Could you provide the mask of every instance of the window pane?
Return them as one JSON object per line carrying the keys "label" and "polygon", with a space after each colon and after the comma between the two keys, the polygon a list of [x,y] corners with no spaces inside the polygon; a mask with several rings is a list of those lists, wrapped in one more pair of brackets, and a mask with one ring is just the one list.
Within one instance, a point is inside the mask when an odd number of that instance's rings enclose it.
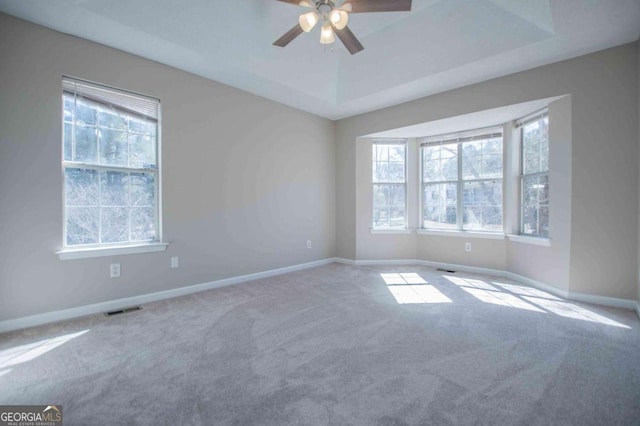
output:
{"label": "window pane", "polygon": [[387,227],[405,227],[405,216],[406,186],[403,184],[373,184],[373,226],[382,228]]}
{"label": "window pane", "polygon": [[99,205],[98,198],[98,173],[93,170],[69,168],[65,170],[65,199],[67,207],[96,207]]}
{"label": "window pane", "polygon": [[374,143],[373,146],[373,152],[374,154],[373,161],[382,161],[387,162],[389,159],[389,145]]}
{"label": "window pane", "polygon": [[406,146],[403,144],[390,144],[374,143],[372,146],[373,161],[372,166],[372,176],[373,182],[378,182],[382,183],[389,182],[405,182],[405,152]]}
{"label": "window pane", "polygon": [[390,209],[390,225],[388,226],[395,227],[404,227],[405,223],[405,211],[404,206],[392,206]]}
{"label": "window pane", "polygon": [[98,123],[101,128],[107,128],[119,130],[126,130],[127,126],[127,121],[126,117],[119,115],[117,111],[110,111],[103,108],[98,108]]}
{"label": "window pane", "polygon": [[403,144],[396,144],[394,145],[389,145],[389,161],[395,161],[399,162],[404,163],[405,159],[405,145]]}
{"label": "window pane", "polygon": [[155,207],[156,187],[156,180],[154,174],[142,173],[131,173],[130,177],[131,193],[131,206],[148,207]]}
{"label": "window pane", "polygon": [[96,123],[97,107],[94,105],[85,101],[78,99],[76,102],[76,118],[77,122],[78,122],[90,125],[95,125]]}
{"label": "window pane", "polygon": [[63,149],[64,161],[72,161],[73,157],[73,146],[72,148],[73,140],[73,124],[64,122],[64,126]]}
{"label": "window pane", "polygon": [[483,140],[463,143],[462,146],[463,179],[476,179],[501,178],[503,173],[502,144],[502,138],[494,138]]}
{"label": "window pane", "polygon": [[473,142],[469,142],[462,144],[462,175],[463,179],[475,179],[482,178],[482,141],[475,141]]}
{"label": "window pane", "polygon": [[373,186],[373,206],[387,206],[390,204],[389,199],[389,185],[383,184],[377,184]]}
{"label": "window pane", "polygon": [[83,162],[97,162],[97,130],[94,126],[89,127],[82,125],[75,125],[75,155],[73,159],[74,161]]}
{"label": "window pane", "polygon": [[101,207],[101,220],[102,224],[101,231],[101,243],[110,243],[125,242],[129,241],[129,207]]}
{"label": "window pane", "polygon": [[390,162],[388,168],[389,166],[389,182],[405,182],[405,171],[403,162]]}
{"label": "window pane", "polygon": [[547,171],[549,166],[548,159],[549,151],[548,128],[548,116],[541,119],[527,124],[522,127],[522,150],[523,174],[537,173]]}
{"label": "window pane", "polygon": [[99,222],[99,207],[66,207],[66,245],[98,244]]}
{"label": "window pane", "polygon": [[388,162],[373,162],[373,182],[389,182],[389,166]]}
{"label": "window pane", "polygon": [[101,192],[101,206],[122,207],[129,206],[129,202],[130,190],[129,186],[130,178],[129,173],[117,172],[102,172],[100,174]]}
{"label": "window pane", "polygon": [[155,139],[149,135],[141,134],[129,134],[129,165],[133,167],[150,168],[156,168],[156,160]]}
{"label": "window pane", "polygon": [[465,182],[463,186],[463,229],[469,230],[502,231],[502,180],[495,180],[493,181]]}
{"label": "window pane", "polygon": [[458,163],[457,156],[458,148],[457,144],[451,144],[440,146],[428,146],[422,147],[423,171],[423,181],[428,182],[454,180],[457,180],[457,173]]}
{"label": "window pane", "polygon": [[389,204],[395,206],[405,206],[405,185],[389,185]]}
{"label": "window pane", "polygon": [[533,177],[524,177],[522,181],[523,191],[522,233],[537,236],[549,236],[549,216],[548,193],[548,176],[535,176]]}
{"label": "window pane", "polygon": [[155,137],[156,133],[156,123],[152,121],[148,121],[140,119],[136,117],[129,117],[129,131],[133,132],[146,134]]}
{"label": "window pane", "polygon": [[385,206],[386,207],[373,207],[373,227],[376,228],[389,227],[389,208]]}
{"label": "window pane", "polygon": [[457,193],[456,184],[425,184],[423,190],[423,227],[427,228],[448,229],[456,229],[457,225],[456,213]]}
{"label": "window pane", "polygon": [[128,165],[127,133],[123,131],[104,129],[101,128],[99,132],[100,138],[100,160],[101,164],[109,165],[124,166]]}
{"label": "window pane", "polygon": [[63,116],[63,121],[68,122],[73,122],[75,114],[75,103],[72,97],[67,95],[63,95],[63,109],[64,107]]}
{"label": "window pane", "polygon": [[151,241],[155,239],[155,229],[154,208],[148,207],[143,207],[141,208],[135,207],[131,209],[131,241]]}

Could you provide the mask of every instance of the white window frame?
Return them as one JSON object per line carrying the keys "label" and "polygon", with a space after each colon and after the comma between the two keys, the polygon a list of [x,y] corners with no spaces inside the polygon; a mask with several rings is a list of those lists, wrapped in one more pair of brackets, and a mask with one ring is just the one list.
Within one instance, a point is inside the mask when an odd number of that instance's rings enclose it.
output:
{"label": "white window frame", "polygon": [[[524,127],[529,124],[547,118],[549,121],[548,107],[518,119],[515,124],[519,134],[519,164],[518,187],[519,195],[518,199],[519,205],[519,214],[518,235],[522,237],[540,239],[550,239],[550,233],[545,234],[532,234],[524,232],[524,182],[526,178],[533,177],[546,177],[549,186],[549,168],[545,171],[524,174]],[[550,212],[550,205],[548,205],[549,210]]]}
{"label": "white window frame", "polygon": [[[372,212],[371,223],[371,231],[376,232],[406,230],[408,225],[408,208],[407,177],[408,141],[409,140],[401,138],[377,138],[372,140],[371,149],[371,165],[376,161],[373,158],[373,152],[377,144],[378,145],[404,145],[404,178],[403,182],[378,182],[373,179],[373,173],[371,173],[372,182],[371,186],[372,196],[371,214]],[[373,213],[376,206],[375,203],[375,194],[374,187],[377,185],[400,186],[404,186],[404,218],[402,226],[375,226],[373,219]],[[390,215],[387,220],[390,221]]]}
{"label": "white window frame", "polygon": [[[419,172],[420,186],[419,203],[420,207],[419,214],[420,233],[433,232],[449,233],[454,232],[475,233],[492,235],[499,234],[504,234],[505,218],[505,205],[504,182],[505,167],[504,148],[504,134],[501,125],[487,128],[478,129],[450,134],[432,136],[420,138],[419,143]],[[480,182],[499,181],[502,188],[502,229],[497,231],[481,229],[464,229],[463,195],[464,195],[464,183]],[[502,178],[463,179],[463,156],[462,144],[469,142],[498,137],[502,139],[503,156],[502,163]],[[456,229],[441,227],[425,227],[424,213],[425,207],[424,193],[426,185],[434,184],[452,184],[456,186]],[[424,158],[424,147],[440,145],[453,145],[457,145],[457,180],[425,181],[423,172]]]}
{"label": "white window frame", "polygon": [[[162,242],[162,236],[161,161],[161,132],[160,99],[108,86],[71,77],[63,76],[62,108],[63,112],[62,117],[63,133],[61,158],[63,186],[62,195],[63,222],[62,237],[62,250],[57,252],[61,260],[89,257],[108,256],[120,254],[160,251],[164,250],[168,244]],[[155,180],[154,233],[155,239],[146,241],[128,241],[124,242],[69,245],[67,239],[67,215],[65,170],[78,169],[94,170],[98,173],[107,172],[142,173],[154,175]],[[94,162],[86,162],[69,160],[65,159],[64,144],[64,128],[65,124],[64,113],[64,101],[67,96],[81,96],[83,101],[95,104],[99,107],[117,110],[131,116],[138,116],[157,123],[155,146],[155,167],[114,166],[102,164],[98,161]],[[98,181],[98,192],[100,189],[100,181]],[[74,117],[73,126],[77,123]],[[102,237],[99,230],[98,238]],[[95,129],[100,129],[97,123]]]}

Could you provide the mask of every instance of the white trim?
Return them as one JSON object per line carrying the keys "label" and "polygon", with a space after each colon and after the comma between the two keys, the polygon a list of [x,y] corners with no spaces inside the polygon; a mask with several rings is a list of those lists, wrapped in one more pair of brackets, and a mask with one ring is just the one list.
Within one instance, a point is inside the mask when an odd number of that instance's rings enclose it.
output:
{"label": "white trim", "polygon": [[418,265],[419,261],[415,260],[403,259],[395,259],[373,260],[348,260],[337,258],[336,261],[338,263],[343,263],[356,266],[367,266],[386,265],[390,266],[395,265]]}
{"label": "white trim", "polygon": [[168,290],[92,304],[18,318],[0,321],[0,333],[66,320],[83,316],[96,314],[126,307],[133,306],[186,295],[203,291],[283,274],[329,264],[337,262],[334,257],[321,260],[249,274]]}
{"label": "white trim", "polygon": [[463,265],[444,263],[413,259],[395,259],[373,260],[356,260],[341,258],[335,258],[335,262],[355,266],[382,266],[417,265],[429,267],[437,269],[438,268],[478,274],[503,276],[503,271],[495,269],[486,268]]}
{"label": "white trim", "polygon": [[414,229],[408,228],[370,228],[370,233],[373,234],[412,234],[414,231]]}
{"label": "white trim", "polygon": [[629,299],[625,299],[571,292],[512,272],[502,270],[464,265],[454,264],[412,259],[382,260],[355,260],[340,258],[335,258],[335,262],[349,265],[360,266],[418,265],[430,267],[477,274],[490,275],[509,279],[536,288],[567,300],[598,305],[632,310],[636,309],[640,318],[640,302]]}
{"label": "white trim", "polygon": [[594,295],[582,293],[577,293],[569,292],[569,296],[568,299],[580,302],[586,303],[606,306],[623,309],[634,310],[637,303],[631,299],[614,298],[605,296]]}
{"label": "white trim", "polygon": [[502,271],[502,276],[511,280],[518,281],[522,283],[565,299],[569,299],[569,293],[567,290],[548,284],[538,281],[532,279],[512,272],[506,271]]}
{"label": "white trim", "polygon": [[511,234],[507,234],[506,236],[508,240],[513,242],[520,243],[549,247],[551,246],[551,240],[547,238],[527,236],[523,235]]}
{"label": "white trim", "polygon": [[487,239],[504,240],[506,234],[502,233],[481,232],[473,231],[447,230],[423,229],[417,229],[416,232],[421,235],[445,236],[450,237],[475,238]]}
{"label": "white trim", "polygon": [[103,247],[81,248],[72,249],[70,248],[64,249],[56,252],[60,260],[69,260],[85,258],[89,258],[120,255],[153,252],[165,251],[169,243],[147,243],[149,244],[127,245],[121,246]]}
{"label": "white trim", "polygon": [[388,265],[416,265],[474,273],[506,278],[523,283],[563,298],[587,303],[633,310],[634,306],[640,318],[640,302],[632,300],[577,293],[570,293],[565,290],[510,272],[494,269],[413,259],[369,260],[356,260],[336,257],[244,275],[163,291],[87,305],[8,320],[0,321],[0,333],[12,331],[99,313],[152,302],[186,295],[217,288],[279,275],[287,273],[335,263],[357,266]]}

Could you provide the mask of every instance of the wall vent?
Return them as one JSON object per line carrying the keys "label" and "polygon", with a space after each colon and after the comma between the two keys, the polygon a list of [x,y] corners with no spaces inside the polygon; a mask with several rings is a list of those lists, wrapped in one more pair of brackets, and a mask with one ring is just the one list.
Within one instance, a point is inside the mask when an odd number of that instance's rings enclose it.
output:
{"label": "wall vent", "polygon": [[103,314],[108,317],[121,314],[137,311],[142,310],[142,306],[135,306],[133,307],[129,307],[117,310],[106,312]]}

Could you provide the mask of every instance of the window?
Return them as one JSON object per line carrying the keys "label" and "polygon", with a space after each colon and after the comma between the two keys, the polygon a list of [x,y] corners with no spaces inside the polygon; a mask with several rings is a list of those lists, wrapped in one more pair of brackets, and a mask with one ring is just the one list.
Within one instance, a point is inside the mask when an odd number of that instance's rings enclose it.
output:
{"label": "window", "polygon": [[494,231],[503,232],[503,203],[502,198],[503,158],[502,128],[495,128],[462,133],[445,137],[429,137],[421,140],[422,185],[422,227],[428,229]]}
{"label": "window", "polygon": [[159,183],[158,138],[159,100],[91,83],[65,77],[63,81],[63,156],[62,163],[64,174],[64,246],[68,248],[134,244],[142,242],[156,242],[160,240],[159,205]]}
{"label": "window", "polygon": [[549,147],[548,114],[546,111],[533,117],[519,122],[521,133],[521,173],[520,177],[521,199],[521,234],[526,235],[544,237],[549,238]]}
{"label": "window", "polygon": [[406,140],[379,139],[374,141],[372,146],[373,158],[372,168],[373,174],[373,228],[406,228]]}

